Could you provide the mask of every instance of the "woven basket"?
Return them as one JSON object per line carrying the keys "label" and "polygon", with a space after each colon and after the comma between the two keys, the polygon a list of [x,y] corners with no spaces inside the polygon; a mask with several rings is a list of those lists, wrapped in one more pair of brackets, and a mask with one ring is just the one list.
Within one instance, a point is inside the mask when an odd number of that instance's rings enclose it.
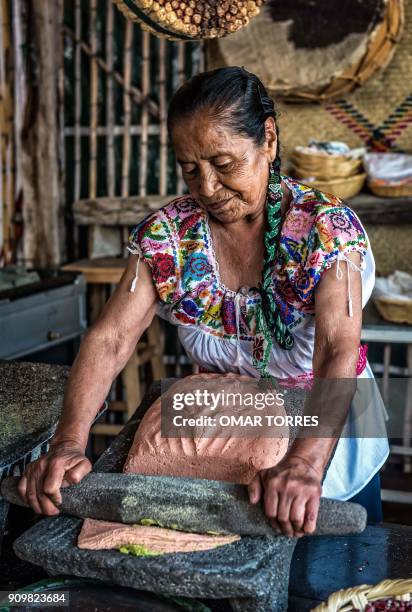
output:
{"label": "woven basket", "polygon": [[310,176],[317,178],[315,179],[329,180],[337,178],[344,178],[355,175],[361,170],[362,162],[361,160],[342,155],[332,155],[313,152],[303,152],[295,149],[292,155],[292,162],[296,170],[298,178],[304,178]]}
{"label": "woven basket", "polygon": [[373,181],[369,181],[368,186],[372,192],[376,195],[380,197],[393,198],[408,197],[412,197],[412,184],[404,185],[384,185],[376,183]]}
{"label": "woven basket", "polygon": [[385,580],[374,586],[370,585],[363,585],[338,591],[330,595],[327,601],[316,607],[312,612],[347,612],[356,609],[362,612],[364,611],[368,603],[386,598],[397,599],[401,601],[410,601],[412,589],[412,579]]}
{"label": "woven basket", "polygon": [[[207,64],[210,69],[225,65],[244,65],[248,70],[257,74],[275,99],[285,99],[291,102],[322,102],[332,99],[342,99],[388,65],[392,57],[403,30],[403,0],[387,0],[384,4],[383,14],[378,10],[379,2],[374,3],[377,9],[367,29],[362,33],[357,31],[347,32],[343,40],[338,43],[334,37],[330,44],[317,47],[316,32],[312,34],[309,51],[305,54],[305,46],[295,40],[299,22],[302,17],[302,5],[307,3],[288,2],[284,0],[280,5],[282,11],[282,20],[274,19],[271,14],[278,2],[267,2],[267,7],[248,27],[244,37],[237,36],[224,38],[207,45],[208,57]],[[312,11],[318,13],[319,17],[318,21],[323,24],[321,3],[312,3]],[[324,65],[330,67],[328,75],[324,72],[321,57],[325,60]],[[339,3],[329,3],[331,10],[334,5],[339,12]],[[287,73],[279,64],[288,67]],[[285,9],[287,4],[291,7],[286,13]],[[339,53],[344,60],[339,62]],[[337,62],[330,62],[331,57]]]}
{"label": "woven basket", "polygon": [[152,0],[112,0],[126,18],[136,22],[145,30],[158,37],[173,41],[184,41],[219,38],[234,33],[249,23],[250,19],[259,14],[263,0],[256,0],[231,2],[230,10],[224,15],[218,14],[219,1],[215,0],[207,2],[192,2],[194,8],[187,2],[181,2],[179,7],[173,8],[172,3],[168,2],[164,6]]}
{"label": "woven basket", "polygon": [[[318,180],[307,182],[306,183],[309,187],[314,187],[320,191],[328,193],[343,199],[351,198],[358,194],[362,188],[366,178],[366,174],[357,174],[357,175],[345,178],[334,179],[328,181]],[[302,181],[304,185],[306,181]]]}
{"label": "woven basket", "polygon": [[381,316],[387,321],[396,323],[412,325],[412,300],[402,300],[398,298],[386,296],[382,296],[374,300],[376,306]]}

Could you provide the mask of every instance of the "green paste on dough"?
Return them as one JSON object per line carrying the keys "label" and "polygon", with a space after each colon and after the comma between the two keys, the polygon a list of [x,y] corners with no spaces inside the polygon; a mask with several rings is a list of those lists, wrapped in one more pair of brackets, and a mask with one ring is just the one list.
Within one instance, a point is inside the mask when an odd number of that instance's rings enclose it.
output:
{"label": "green paste on dough", "polygon": [[118,549],[120,553],[126,554],[130,554],[136,556],[156,556],[164,554],[164,553],[155,552],[143,546],[135,544],[131,544],[122,546]]}

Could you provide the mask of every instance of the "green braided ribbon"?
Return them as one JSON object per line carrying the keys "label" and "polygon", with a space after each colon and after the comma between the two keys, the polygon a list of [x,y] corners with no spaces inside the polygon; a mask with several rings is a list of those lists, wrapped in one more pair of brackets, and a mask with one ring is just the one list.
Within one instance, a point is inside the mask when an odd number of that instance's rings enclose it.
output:
{"label": "green braided ribbon", "polygon": [[253,350],[253,366],[259,371],[262,378],[272,378],[267,371],[267,367],[273,345],[273,338],[282,349],[289,350],[294,347],[294,339],[287,326],[284,322],[276,302],[273,287],[273,270],[276,260],[278,249],[281,226],[281,205],[283,194],[282,184],[278,159],[275,163],[270,165],[269,176],[269,181],[266,202],[266,210],[268,225],[268,229],[265,233],[264,239],[265,249],[265,256],[262,281],[260,285],[261,307],[257,309],[256,333]]}

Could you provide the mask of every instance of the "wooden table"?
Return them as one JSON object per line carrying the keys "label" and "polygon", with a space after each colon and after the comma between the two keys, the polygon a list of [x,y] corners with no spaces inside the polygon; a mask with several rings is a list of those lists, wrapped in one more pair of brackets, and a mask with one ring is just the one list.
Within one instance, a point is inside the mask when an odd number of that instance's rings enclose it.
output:
{"label": "wooden table", "polygon": [[96,259],[82,259],[66,265],[61,268],[64,270],[78,272],[83,274],[89,286],[90,304],[90,323],[94,323],[107,301],[107,286],[111,286],[111,290],[118,284],[125,269],[127,264],[127,258],[119,258],[107,257]]}

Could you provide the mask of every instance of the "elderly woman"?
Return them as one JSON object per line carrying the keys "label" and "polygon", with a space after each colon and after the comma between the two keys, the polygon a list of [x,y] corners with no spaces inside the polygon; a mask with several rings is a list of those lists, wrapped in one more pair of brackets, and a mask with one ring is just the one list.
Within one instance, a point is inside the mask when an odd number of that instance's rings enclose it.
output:
{"label": "elderly woman", "polygon": [[[132,233],[129,259],[126,271],[97,323],[88,332],[73,366],[66,393],[63,413],[48,455],[29,465],[19,485],[21,494],[38,513],[55,514],[60,501],[59,488],[62,483],[76,483],[92,468],[85,453],[90,426],[115,377],[119,374],[156,312],[179,327],[179,337],[188,355],[206,371],[309,380],[373,377],[360,346],[362,311],[374,284],[374,263],[365,231],[355,213],[338,199],[280,175],[280,146],[274,105],[258,78],[240,67],[230,67],[196,75],[176,92],[169,107],[168,124],[171,141],[190,194],[177,198],[141,222]],[[274,527],[291,536],[313,532],[321,494],[335,499],[368,498],[370,520],[379,520],[379,483],[376,477],[389,452],[386,438],[337,437],[296,439],[280,464],[260,472],[249,486],[250,503],[264,502],[264,508]],[[345,420],[347,407],[334,404],[333,409]],[[377,414],[383,406],[374,405]]]}

